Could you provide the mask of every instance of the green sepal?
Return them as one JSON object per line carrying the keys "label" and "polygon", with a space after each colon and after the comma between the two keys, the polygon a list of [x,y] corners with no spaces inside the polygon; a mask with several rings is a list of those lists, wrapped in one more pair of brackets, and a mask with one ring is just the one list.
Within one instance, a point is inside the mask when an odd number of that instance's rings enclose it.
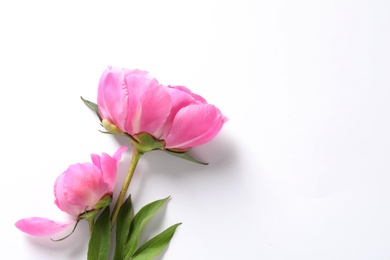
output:
{"label": "green sepal", "polygon": [[93,209],[80,214],[78,218],[79,220],[84,219],[91,223],[93,223],[96,215],[102,208],[109,206],[112,200],[112,196],[111,195],[107,195],[101,199],[93,208]]}
{"label": "green sepal", "polygon": [[141,233],[144,227],[152,217],[167,201],[169,198],[168,196],[167,198],[155,201],[148,204],[139,210],[132,221],[131,221],[128,241],[124,246],[123,250],[126,254],[125,259],[129,259],[134,253],[136,251]]}
{"label": "green sepal", "polygon": [[113,135],[118,134],[118,133],[107,131],[100,130],[98,131],[104,134],[108,134]]}
{"label": "green sepal", "polygon": [[150,260],[157,256],[158,255],[167,247],[175,232],[177,227],[182,224],[181,223],[177,223],[168,228],[148,241],[139,248],[130,259],[133,260]]}
{"label": "green sepal", "polygon": [[110,205],[112,201],[112,195],[107,195],[101,199],[93,208],[94,209],[100,209],[102,208]]}
{"label": "green sepal", "polygon": [[87,260],[108,260],[110,241],[110,207],[106,207],[96,221],[90,239],[88,249]]}
{"label": "green sepal", "polygon": [[115,124],[110,123],[107,119],[103,119],[101,122],[103,127],[107,130],[108,134],[109,133],[115,134],[122,133],[124,132],[118,128]]}
{"label": "green sepal", "polygon": [[196,163],[204,165],[208,165],[210,163],[203,162],[196,159],[189,155],[188,155],[186,151],[182,152],[175,151],[171,150],[163,150],[166,152],[177,157],[190,161]]}
{"label": "green sepal", "polygon": [[99,114],[98,111],[98,106],[97,104],[87,100],[82,97],[80,97],[84,103],[86,105],[92,110],[95,112],[98,117],[101,122],[102,120],[102,119]]}
{"label": "green sepal", "polygon": [[161,140],[158,140],[151,135],[147,133],[140,133],[135,135],[130,138],[130,140],[136,148],[140,153],[145,153],[153,150],[164,149],[165,145],[165,142]]}
{"label": "green sepal", "polygon": [[93,221],[96,215],[99,211],[99,209],[92,209],[94,210],[87,211],[84,213],[80,214],[78,218],[79,220],[84,219],[90,222],[91,221]]}
{"label": "green sepal", "polygon": [[133,209],[131,199],[131,195],[129,195],[127,199],[125,201],[121,206],[120,210],[119,210],[116,222],[116,242],[115,249],[114,260],[123,260],[126,253],[123,249],[124,249],[125,245],[129,238],[130,226],[133,215]]}

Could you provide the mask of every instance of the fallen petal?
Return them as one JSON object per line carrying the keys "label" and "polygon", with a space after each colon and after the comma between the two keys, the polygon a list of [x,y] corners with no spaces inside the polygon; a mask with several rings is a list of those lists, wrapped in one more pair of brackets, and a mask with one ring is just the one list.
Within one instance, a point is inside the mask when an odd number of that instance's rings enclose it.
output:
{"label": "fallen petal", "polygon": [[45,218],[35,217],[31,217],[33,218],[28,218],[22,219],[16,222],[15,225],[18,229],[28,234],[36,236],[49,236],[59,232],[63,230],[72,224],[76,222],[73,220],[66,222],[58,222]]}

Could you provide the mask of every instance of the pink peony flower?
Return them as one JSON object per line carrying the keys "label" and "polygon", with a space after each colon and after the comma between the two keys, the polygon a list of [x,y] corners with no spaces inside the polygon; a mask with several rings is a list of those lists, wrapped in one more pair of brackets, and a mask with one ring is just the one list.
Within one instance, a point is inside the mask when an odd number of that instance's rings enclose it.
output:
{"label": "pink peony flower", "polygon": [[185,150],[206,143],[215,137],[221,129],[223,125],[228,119],[222,114],[218,108],[213,105],[207,103],[205,99],[182,86],[163,86],[146,71],[122,69],[109,67],[102,74],[98,88],[98,97],[97,102],[99,115],[102,119],[103,125],[108,126],[109,131],[116,128],[133,136],[142,133],[148,133],[157,139],[165,142],[165,148],[175,150]]}
{"label": "pink peony flower", "polygon": [[102,199],[112,195],[115,183],[117,171],[117,165],[122,155],[128,148],[122,145],[112,157],[105,153],[101,156],[94,154],[90,155],[93,163],[81,163],[72,165],[63,173],[58,177],[54,185],[55,203],[58,208],[74,217],[74,219],[66,222],[58,222],[45,218],[35,217],[22,219],[16,222],[16,227],[26,233],[37,236],[48,236],[61,231],[79,220],[79,216],[88,211],[93,210]]}

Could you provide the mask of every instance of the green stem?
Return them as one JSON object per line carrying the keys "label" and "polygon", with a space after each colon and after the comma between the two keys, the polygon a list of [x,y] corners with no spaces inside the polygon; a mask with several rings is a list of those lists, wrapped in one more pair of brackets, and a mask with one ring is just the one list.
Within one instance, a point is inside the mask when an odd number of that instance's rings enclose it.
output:
{"label": "green stem", "polygon": [[90,234],[91,236],[94,226],[94,218],[88,218],[87,220],[89,223]]}
{"label": "green stem", "polygon": [[115,222],[116,221],[119,210],[123,202],[127,192],[130,183],[134,173],[136,167],[139,160],[142,155],[142,154],[139,150],[135,148],[132,157],[126,178],[124,182],[121,190],[113,210],[111,217],[110,228],[112,229]]}

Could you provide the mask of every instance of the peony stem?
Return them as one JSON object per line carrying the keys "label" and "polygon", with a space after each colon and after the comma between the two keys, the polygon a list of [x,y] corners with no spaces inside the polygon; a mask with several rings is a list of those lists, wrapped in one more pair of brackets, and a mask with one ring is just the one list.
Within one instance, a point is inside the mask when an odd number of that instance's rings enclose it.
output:
{"label": "peony stem", "polygon": [[132,157],[128,171],[126,178],[124,182],[121,190],[115,205],[111,216],[110,228],[112,229],[115,222],[117,218],[119,211],[120,208],[123,202],[127,192],[130,183],[134,173],[136,167],[139,160],[142,155],[142,154],[139,150],[135,148]]}
{"label": "peony stem", "polygon": [[94,227],[94,218],[91,218],[89,219],[86,220],[89,222],[90,235],[91,235]]}

